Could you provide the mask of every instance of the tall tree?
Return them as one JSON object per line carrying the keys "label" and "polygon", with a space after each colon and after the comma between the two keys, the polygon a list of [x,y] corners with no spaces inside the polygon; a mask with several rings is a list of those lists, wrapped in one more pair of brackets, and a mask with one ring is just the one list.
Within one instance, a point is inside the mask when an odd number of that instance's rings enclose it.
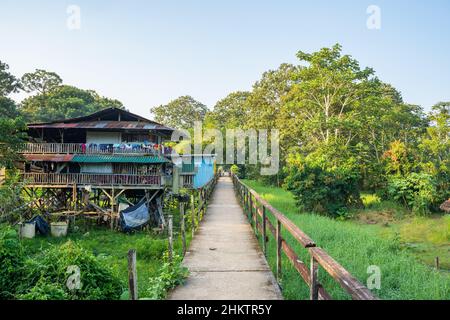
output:
{"label": "tall tree", "polygon": [[247,120],[248,114],[248,107],[247,100],[250,95],[250,92],[237,91],[237,92],[230,93],[227,97],[218,101],[211,112],[207,116],[214,124],[215,128],[243,128]]}
{"label": "tall tree", "polygon": [[0,96],[6,97],[7,96],[12,93],[17,91],[20,87],[20,81],[13,75],[7,70],[9,70],[9,66],[1,61],[0,62]]}
{"label": "tall tree", "polygon": [[208,107],[190,96],[183,96],[171,101],[167,104],[154,107],[150,109],[151,112],[154,116],[155,121],[160,122],[168,126],[179,129],[193,129],[195,121],[203,121],[208,110]]}
{"label": "tall tree", "polygon": [[40,94],[45,95],[52,90],[62,84],[62,80],[58,74],[44,70],[40,69],[36,69],[36,71],[32,73],[27,73],[23,75],[21,79],[24,87],[28,92],[37,92]]}

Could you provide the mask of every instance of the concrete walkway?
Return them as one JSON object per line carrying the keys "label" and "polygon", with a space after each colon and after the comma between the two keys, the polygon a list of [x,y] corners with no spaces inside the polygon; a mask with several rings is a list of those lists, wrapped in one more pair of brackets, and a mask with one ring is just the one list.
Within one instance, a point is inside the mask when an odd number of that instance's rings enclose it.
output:
{"label": "concrete walkway", "polygon": [[217,184],[205,216],[196,234],[186,255],[183,263],[190,271],[190,275],[184,285],[178,287],[169,295],[169,299],[178,300],[228,300],[247,299],[251,300],[282,299],[281,294],[275,279],[266,262],[253,231],[236,199],[231,178],[227,177],[221,177]]}

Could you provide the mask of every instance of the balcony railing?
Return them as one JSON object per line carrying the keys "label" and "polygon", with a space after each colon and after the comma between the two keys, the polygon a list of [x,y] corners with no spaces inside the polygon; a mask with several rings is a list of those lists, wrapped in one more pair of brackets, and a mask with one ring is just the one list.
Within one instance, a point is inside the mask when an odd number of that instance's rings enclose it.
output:
{"label": "balcony railing", "polygon": [[193,175],[183,174],[181,175],[180,176],[180,185],[185,188],[193,188],[194,182],[194,177]]}
{"label": "balcony railing", "polygon": [[[150,146],[146,147],[138,146],[124,147],[124,144],[119,147],[113,147],[113,145],[107,144],[87,144],[85,145],[77,143],[26,143],[20,148],[20,152],[24,154],[150,154],[154,155],[158,154],[158,150],[156,150]],[[164,154],[164,149],[160,152]]]}
{"label": "balcony railing", "polygon": [[125,186],[161,186],[161,176],[155,175],[133,175],[111,174],[97,174],[75,173],[23,173],[22,176],[23,180],[29,185],[56,185],[60,186],[67,185],[83,185],[106,186],[116,185]]}

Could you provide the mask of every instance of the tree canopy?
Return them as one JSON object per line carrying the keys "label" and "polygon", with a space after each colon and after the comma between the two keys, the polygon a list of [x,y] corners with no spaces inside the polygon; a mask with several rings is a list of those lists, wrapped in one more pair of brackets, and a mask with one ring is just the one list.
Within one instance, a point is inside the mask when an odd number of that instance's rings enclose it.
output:
{"label": "tree canopy", "polygon": [[182,96],[171,101],[167,104],[154,107],[150,109],[151,112],[154,116],[155,121],[162,123],[170,127],[181,129],[189,129],[193,128],[196,121],[204,121],[208,108],[203,104],[190,96]]}

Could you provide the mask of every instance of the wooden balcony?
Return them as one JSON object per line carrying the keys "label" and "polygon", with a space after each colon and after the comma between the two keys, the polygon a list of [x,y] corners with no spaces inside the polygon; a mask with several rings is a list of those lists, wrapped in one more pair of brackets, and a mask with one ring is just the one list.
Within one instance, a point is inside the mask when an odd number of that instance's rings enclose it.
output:
{"label": "wooden balcony", "polygon": [[75,173],[22,173],[22,177],[26,184],[30,186],[55,187],[71,187],[74,185],[89,185],[95,187],[127,187],[150,188],[161,188],[164,182],[164,177],[157,175],[135,175],[113,174],[97,174]]}
{"label": "wooden balcony", "polygon": [[155,155],[160,154],[159,151],[149,147],[118,148],[108,147],[105,145],[101,145],[89,146],[83,147],[82,144],[76,143],[27,143],[22,145],[19,152],[25,154],[142,154],[149,155],[147,154]]}

